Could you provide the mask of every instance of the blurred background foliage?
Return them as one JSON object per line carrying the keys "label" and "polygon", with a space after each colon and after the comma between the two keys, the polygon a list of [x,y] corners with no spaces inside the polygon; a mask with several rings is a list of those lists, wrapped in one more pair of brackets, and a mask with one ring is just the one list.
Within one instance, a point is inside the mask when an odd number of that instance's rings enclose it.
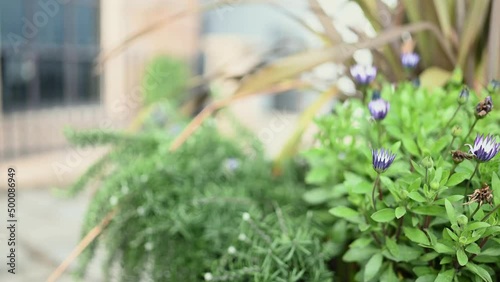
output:
{"label": "blurred background foliage", "polygon": [[[500,70],[500,34],[496,27],[500,26],[499,18],[493,15],[500,14],[500,0],[469,1],[465,0],[453,1],[449,0],[391,1],[392,5],[383,0],[357,0],[344,2],[356,2],[363,11],[370,24],[367,30],[374,30],[376,35],[368,34],[365,29],[347,28],[357,35],[358,40],[353,43],[346,42],[334,22],[334,18],[324,8],[326,3],[316,0],[307,0],[310,11],[321,25],[322,29],[315,29],[304,19],[286,8],[285,3],[278,1],[257,1],[269,5],[291,18],[323,43],[320,47],[297,52],[263,65],[243,76],[239,86],[229,98],[213,100],[208,90],[191,96],[186,103],[191,104],[195,101],[211,101],[173,142],[172,149],[179,147],[205,120],[219,109],[238,99],[251,95],[273,93],[279,94],[290,88],[316,89],[316,85],[308,81],[304,81],[300,76],[325,63],[348,64],[353,63],[353,56],[357,50],[371,50],[374,64],[378,66],[380,76],[393,83],[406,78],[407,74],[401,65],[400,56],[403,52],[415,47],[422,59],[417,72],[424,87],[441,87],[451,78],[454,69],[462,70],[464,82],[474,89],[478,90],[492,79],[498,78]],[[285,160],[297,153],[302,134],[309,125],[312,118],[322,105],[321,101],[335,97],[345,99],[345,95],[333,86],[328,88],[322,96],[305,111],[295,133],[279,155],[276,164],[275,171],[279,172],[279,165]],[[183,11],[177,15],[158,22],[135,33],[122,43],[102,56],[101,65],[139,38],[148,35],[157,29],[173,22],[190,11]],[[201,9],[206,10],[252,4],[256,1],[228,1],[212,1]],[[190,85],[194,88],[209,83],[214,77],[195,77]],[[191,113],[197,114],[195,106]]]}

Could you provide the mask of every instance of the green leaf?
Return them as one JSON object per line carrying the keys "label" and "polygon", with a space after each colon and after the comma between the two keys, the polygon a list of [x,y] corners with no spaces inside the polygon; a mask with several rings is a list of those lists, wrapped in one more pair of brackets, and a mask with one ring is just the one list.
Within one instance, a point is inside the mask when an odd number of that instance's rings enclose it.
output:
{"label": "green leaf", "polygon": [[384,271],[380,277],[380,281],[391,282],[399,282],[399,280],[393,269],[392,265],[388,265],[388,266],[385,271]]}
{"label": "green leaf", "polygon": [[386,240],[386,246],[390,253],[395,257],[399,257],[400,254],[399,247],[395,241],[391,238],[387,237]]}
{"label": "green leaf", "polygon": [[400,244],[399,246],[398,244],[400,254],[397,258],[399,259],[399,261],[409,262],[416,259],[420,257],[422,253],[422,248],[414,248],[404,245]]}
{"label": "green leaf", "polygon": [[476,229],[486,228],[491,226],[490,224],[486,222],[482,222],[478,221],[478,222],[469,223],[465,229],[467,231],[478,230]]}
{"label": "green leaf", "polygon": [[326,181],[326,180],[330,173],[330,169],[328,167],[324,166],[319,166],[314,168],[307,174],[306,178],[306,182],[312,184],[320,184]]}
{"label": "green leaf", "polygon": [[415,201],[422,203],[426,202],[427,200],[426,198],[421,195],[418,191],[413,191],[409,193],[408,196],[409,197]]}
{"label": "green leaf", "polygon": [[470,177],[470,174],[469,174],[462,172],[456,172],[449,178],[446,184],[447,187],[455,186],[459,184]]}
{"label": "green leaf", "polygon": [[408,227],[404,227],[403,230],[406,237],[410,240],[417,243],[425,245],[429,245],[430,243],[428,238],[426,234],[422,231],[420,229]]}
{"label": "green leaf", "polygon": [[434,282],[436,277],[436,275],[434,274],[429,274],[421,276],[420,276],[414,281],[417,282]]}
{"label": "green leaf", "polygon": [[364,281],[366,282],[372,280],[377,274],[382,266],[383,258],[382,254],[378,253],[376,254],[370,258],[365,267],[364,274]]}
{"label": "green leaf", "polygon": [[404,207],[397,207],[395,210],[395,215],[397,219],[398,219],[405,215],[406,213],[406,208]]}
{"label": "green leaf", "polygon": [[338,206],[340,207],[336,207],[329,210],[330,211],[328,212],[337,217],[345,219],[355,223],[361,223],[362,221],[360,216],[359,213],[352,209],[344,206]]}
{"label": "green leaf", "polygon": [[457,249],[456,254],[458,262],[461,266],[465,266],[466,265],[468,261],[468,257],[462,248],[458,248],[460,249]]}
{"label": "green leaf", "polygon": [[391,146],[391,152],[395,153],[398,152],[399,148],[400,150],[401,145],[401,141],[399,141],[395,143]]}
{"label": "green leaf", "polygon": [[395,217],[395,213],[394,209],[389,208],[385,208],[376,212],[371,215],[371,218],[377,222],[388,222],[394,219]]}
{"label": "green leaf", "polygon": [[440,272],[434,281],[437,282],[452,282],[455,275],[455,270],[453,269],[449,269],[451,270],[442,271]]}
{"label": "green leaf", "polygon": [[493,192],[494,198],[494,202],[496,203],[500,203],[500,180],[498,176],[494,171],[492,174],[491,186],[492,186],[491,188]]}
{"label": "green leaf", "polygon": [[455,253],[455,249],[447,245],[437,242],[433,247],[436,252],[446,254],[453,254]]}
{"label": "green leaf", "polygon": [[451,238],[452,240],[457,241],[458,241],[458,237],[453,231],[448,228],[445,228],[445,230]]}
{"label": "green leaf", "polygon": [[[448,256],[446,256],[440,260],[440,265],[450,264],[453,260],[452,257]],[[453,253],[454,255],[454,250]]]}
{"label": "green leaf", "polygon": [[401,141],[403,142],[403,147],[411,154],[415,156],[419,156],[420,154],[418,147],[414,140],[410,138],[405,138]]}
{"label": "green leaf", "polygon": [[484,281],[489,282],[493,282],[493,281],[488,271],[483,268],[482,267],[471,262],[469,262],[465,267],[470,271],[475,274],[479,276]]}
{"label": "green leaf", "polygon": [[426,253],[420,257],[421,262],[422,261],[426,261],[425,262],[433,260],[437,257],[441,255],[440,254],[436,252],[428,252],[430,253]]}
{"label": "green leaf", "polygon": [[438,168],[437,168],[432,181],[439,183],[441,180],[442,175],[443,171],[444,170],[440,167]]}
{"label": "green leaf", "polygon": [[478,255],[481,251],[481,248],[475,243],[471,243],[465,250],[470,253]]}
{"label": "green leaf", "polygon": [[436,216],[441,217],[446,217],[446,211],[444,207],[438,206],[421,206],[414,208],[412,211],[417,214],[426,215]]}
{"label": "green leaf", "polygon": [[311,190],[304,193],[303,198],[306,203],[313,205],[317,205],[323,203],[327,201],[332,197],[332,193],[328,189],[324,188],[317,188],[312,190]]}
{"label": "green leaf", "polygon": [[438,155],[442,150],[446,148],[446,147],[450,142],[450,140],[448,136],[445,136],[441,138],[436,142],[432,145],[431,153]]}
{"label": "green leaf", "polygon": [[446,199],[444,200],[446,212],[449,220],[452,225],[455,224],[457,224],[457,218],[455,210],[453,206],[449,200]]}
{"label": "green leaf", "polygon": [[359,248],[351,248],[346,252],[342,258],[344,261],[349,262],[360,262],[368,260],[371,256],[379,251],[380,250],[367,246],[369,247]]}
{"label": "green leaf", "polygon": [[413,168],[421,175],[423,176],[425,173],[425,169],[423,167],[412,160],[410,160]]}
{"label": "green leaf", "polygon": [[408,188],[409,193],[410,192],[418,189],[419,187],[420,189],[420,186],[422,178],[420,177],[419,177],[413,181]]}

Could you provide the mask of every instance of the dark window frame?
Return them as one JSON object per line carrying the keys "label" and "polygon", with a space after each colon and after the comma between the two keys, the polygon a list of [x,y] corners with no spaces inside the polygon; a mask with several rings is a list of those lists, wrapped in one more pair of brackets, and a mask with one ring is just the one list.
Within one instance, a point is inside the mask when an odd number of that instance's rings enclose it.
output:
{"label": "dark window frame", "polygon": [[[101,97],[101,78],[93,72],[92,68],[88,68],[89,62],[92,66],[100,50],[100,0],[87,0],[85,1],[71,1],[65,4],[60,4],[58,13],[63,13],[63,41],[59,43],[43,43],[39,41],[39,33],[33,38],[26,41],[16,53],[10,42],[0,41],[0,50],[2,73],[2,107],[1,112],[5,114],[26,110],[41,109],[54,106],[66,106],[86,104],[96,104],[100,102]],[[11,82],[6,80],[6,65],[8,60],[19,60],[20,65],[27,65],[34,70],[33,76],[26,82],[26,100],[16,104],[15,98],[9,102],[5,97],[6,83]],[[40,69],[43,62],[62,62],[62,99],[50,100],[52,93],[41,93],[42,86]],[[95,37],[90,44],[79,44],[77,36],[77,19],[78,8],[94,9],[90,13],[95,19]],[[38,0],[15,0],[22,1],[24,16],[29,20],[33,19],[32,14],[42,9]],[[89,85],[88,89],[94,88],[97,93],[78,93],[84,90],[78,87],[85,78],[90,78],[96,85]],[[89,71],[82,71],[86,66]]]}

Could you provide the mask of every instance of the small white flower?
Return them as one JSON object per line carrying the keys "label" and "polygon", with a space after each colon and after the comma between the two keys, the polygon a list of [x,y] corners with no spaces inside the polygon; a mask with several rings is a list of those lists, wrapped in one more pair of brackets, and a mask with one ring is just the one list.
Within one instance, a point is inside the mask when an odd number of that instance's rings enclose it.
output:
{"label": "small white flower", "polygon": [[247,240],[247,236],[245,234],[241,233],[240,233],[238,237],[238,240],[242,241],[246,241]]}
{"label": "small white flower", "polygon": [[213,279],[213,275],[209,272],[208,272],[204,274],[204,280],[207,281],[212,281]]}
{"label": "small white flower", "polygon": [[116,196],[112,196],[109,201],[110,201],[110,205],[113,206],[117,205],[118,201],[118,198]]}
{"label": "small white flower", "polygon": [[147,242],[144,246],[144,247],[147,251],[151,251],[153,249],[154,245],[152,242]]}
{"label": "small white flower", "polygon": [[249,213],[245,212],[244,214],[243,212],[242,219],[245,221],[249,221],[250,219],[251,218]]}
{"label": "small white flower", "polygon": [[145,214],[146,210],[144,207],[141,206],[137,208],[137,213],[141,216],[143,216]]}
{"label": "small white flower", "polygon": [[127,185],[123,185],[121,188],[122,195],[123,194],[125,195],[128,194],[129,190],[129,187]]}
{"label": "small white flower", "polygon": [[233,254],[235,254],[237,250],[236,249],[234,246],[230,246],[227,251],[228,251],[228,253],[232,255]]}

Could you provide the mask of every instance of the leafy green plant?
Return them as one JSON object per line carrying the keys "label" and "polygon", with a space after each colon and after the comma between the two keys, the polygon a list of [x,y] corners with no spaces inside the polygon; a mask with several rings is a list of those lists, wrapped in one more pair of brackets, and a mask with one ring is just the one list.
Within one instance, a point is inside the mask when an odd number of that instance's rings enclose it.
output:
{"label": "leafy green plant", "polygon": [[[495,101],[494,88],[476,93],[451,85],[448,91],[440,88],[429,90],[417,87],[410,83],[403,83],[396,86],[384,85],[380,99],[376,90],[374,99],[367,104],[357,100],[350,100],[336,105],[333,114],[319,118],[316,122],[320,129],[318,139],[319,145],[305,153],[312,166],[306,181],[319,187],[304,194],[304,199],[317,208],[317,217],[334,226],[328,236],[336,246],[343,261],[338,263],[337,268],[349,268],[357,274],[345,273],[338,278],[343,281],[495,281],[500,271],[496,253],[500,246],[500,217],[498,210],[500,203],[499,159],[495,156],[499,148],[495,137],[486,138],[486,134],[498,135],[500,114],[492,109],[491,96]],[[334,221],[323,213],[326,209],[334,217]],[[474,140],[475,134],[484,134],[483,138]]]}
{"label": "leafy green plant", "polygon": [[[80,255],[76,276],[83,279],[88,265],[95,255],[98,245],[105,250],[104,274],[106,280],[133,281],[193,281],[206,280],[245,281],[253,277],[260,281],[330,281],[332,276],[325,263],[326,252],[320,241],[320,229],[306,211],[300,196],[305,191],[303,167],[296,162],[288,163],[279,177],[272,175],[272,163],[266,159],[260,144],[255,137],[235,125],[238,138],[221,135],[213,124],[205,124],[180,149],[170,150],[177,129],[186,125],[186,118],[175,110],[174,87],[165,92],[153,87],[145,89],[151,111],[144,113],[135,133],[95,130],[83,132],[66,131],[67,138],[77,146],[109,146],[110,150],[102,159],[92,165],[82,177],[65,192],[69,195],[75,195],[87,188],[96,187],[82,225],[82,237],[93,234],[98,226],[100,234]],[[179,66],[163,58],[153,62],[152,69],[159,65],[162,73],[178,73]],[[235,260],[228,260],[228,253],[235,245],[238,251]],[[233,242],[243,232],[247,234],[243,245]],[[147,71],[145,84],[154,75]],[[161,77],[163,85],[169,81],[169,77]],[[156,110],[161,110],[166,116],[158,117]],[[282,235],[282,228],[287,228],[287,233]],[[183,85],[183,81],[177,81],[175,85]]]}

